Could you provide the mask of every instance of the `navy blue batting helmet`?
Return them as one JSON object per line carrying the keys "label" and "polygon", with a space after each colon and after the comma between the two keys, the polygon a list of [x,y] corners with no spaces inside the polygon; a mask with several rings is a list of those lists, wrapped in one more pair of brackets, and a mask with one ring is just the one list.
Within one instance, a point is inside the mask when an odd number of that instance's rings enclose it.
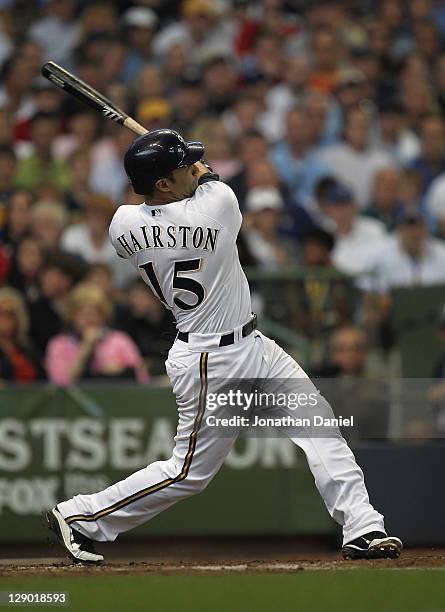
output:
{"label": "navy blue batting helmet", "polygon": [[168,129],[159,129],[140,136],[129,147],[124,158],[125,171],[130,179],[135,193],[142,195],[149,193],[157,181],[173,170],[190,165],[200,160],[204,153],[204,145],[200,142],[186,142],[178,132]]}

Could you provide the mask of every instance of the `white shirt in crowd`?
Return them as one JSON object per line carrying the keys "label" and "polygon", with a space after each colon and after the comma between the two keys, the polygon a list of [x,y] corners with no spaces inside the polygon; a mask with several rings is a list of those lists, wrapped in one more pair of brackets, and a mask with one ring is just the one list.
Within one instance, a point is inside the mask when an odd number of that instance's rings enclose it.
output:
{"label": "white shirt in crowd", "polygon": [[157,33],[153,40],[153,46],[155,57],[164,57],[174,46],[181,46],[186,48],[189,56],[194,60],[198,62],[217,55],[229,56],[233,46],[233,39],[234,33],[232,24],[223,21],[211,28],[207,35],[201,42],[194,41],[186,24],[181,22],[176,22],[168,25]]}
{"label": "white shirt in crowd", "polygon": [[333,176],[353,190],[356,203],[359,208],[363,209],[369,205],[370,201],[374,177],[377,171],[383,168],[392,167],[394,163],[390,155],[382,151],[375,149],[371,149],[361,152],[354,149],[345,143],[340,143],[323,148],[318,154],[319,158],[327,164],[331,170]]}
{"label": "white shirt in crowd", "polygon": [[98,248],[94,245],[91,239],[90,233],[86,224],[77,224],[68,227],[61,236],[61,244],[62,250],[72,254],[78,255],[84,259],[87,263],[92,264],[102,263],[107,265],[111,268],[113,275],[113,281],[118,287],[122,287],[138,275],[122,260],[117,257],[114,249],[107,236],[103,244]]}
{"label": "white shirt in crowd", "polygon": [[445,174],[442,174],[432,182],[425,196],[425,207],[435,221],[439,221],[445,218]]}
{"label": "white shirt in crowd", "polygon": [[400,241],[397,237],[393,237],[388,242],[386,247],[376,256],[370,273],[359,283],[362,289],[376,293],[384,294],[395,288],[437,285],[445,283],[445,244],[440,240],[433,238],[427,238],[423,254],[420,259],[414,260],[402,247]]}
{"label": "white shirt in crowd", "polygon": [[73,51],[79,43],[81,38],[82,30],[80,23],[77,21],[66,22],[54,16],[48,16],[34,23],[29,30],[29,37],[40,45],[42,52],[42,61],[52,60],[65,66],[71,67],[71,58]]}
{"label": "white shirt in crowd", "polygon": [[259,267],[263,269],[276,270],[280,269],[282,264],[277,257],[277,245],[266,240],[264,238],[259,232],[254,229],[250,229],[246,231],[245,236],[246,242],[249,250],[255,259]]}
{"label": "white shirt in crowd", "polygon": [[372,264],[377,253],[383,249],[387,244],[388,238],[384,225],[380,222],[376,220],[363,217],[357,216],[353,222],[353,227],[349,233],[345,235],[337,235],[334,249],[332,255],[332,260],[337,269],[347,274],[356,275],[366,272]]}
{"label": "white shirt in crowd", "polygon": [[402,167],[407,165],[420,155],[421,151],[419,139],[411,130],[403,130],[400,134],[396,142],[390,144],[381,140],[379,143],[379,147],[388,154],[389,154],[397,165]]}

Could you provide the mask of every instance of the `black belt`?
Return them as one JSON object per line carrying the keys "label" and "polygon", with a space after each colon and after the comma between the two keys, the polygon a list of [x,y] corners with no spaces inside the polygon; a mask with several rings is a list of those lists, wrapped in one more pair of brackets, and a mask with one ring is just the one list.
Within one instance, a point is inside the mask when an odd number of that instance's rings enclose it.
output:
{"label": "black belt", "polygon": [[[257,316],[254,312],[251,320],[242,327],[242,338],[246,337],[252,333],[257,327]],[[235,342],[235,335],[233,331],[229,333],[221,336],[219,344],[220,347],[231,345]],[[189,332],[178,332],[177,337],[180,340],[184,342],[189,342]]]}

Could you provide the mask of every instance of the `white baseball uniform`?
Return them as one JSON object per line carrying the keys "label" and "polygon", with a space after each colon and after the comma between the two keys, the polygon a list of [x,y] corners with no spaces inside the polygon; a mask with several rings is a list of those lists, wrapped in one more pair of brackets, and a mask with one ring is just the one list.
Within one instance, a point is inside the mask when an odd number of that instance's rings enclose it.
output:
{"label": "white baseball uniform", "polygon": [[[236,433],[220,436],[207,422],[206,395],[217,379],[290,379],[295,392],[312,384],[300,366],[273,341],[256,330],[243,338],[242,327],[252,318],[248,283],[239,262],[236,241],[242,218],[233,190],[218,180],[210,180],[200,185],[192,197],[160,206],[122,206],[117,210],[110,227],[110,238],[118,254],[129,259],[155,294],[175,315],[178,332],[188,332],[186,341],[177,338],[169,352],[166,367],[177,401],[179,419],[174,451],[170,459],[153,463],[99,493],[79,496],[58,504],[59,511],[70,525],[93,540],[112,541],[121,533],[143,523],[181,499],[203,490],[220,468],[236,437]],[[383,517],[370,505],[361,470],[340,432],[330,437],[311,436],[311,431],[304,427],[290,438],[304,450],[317,487],[331,516],[342,525],[345,543],[372,531],[384,531]],[[233,343],[220,347],[221,337],[233,331]],[[328,413],[333,413],[326,402]]]}

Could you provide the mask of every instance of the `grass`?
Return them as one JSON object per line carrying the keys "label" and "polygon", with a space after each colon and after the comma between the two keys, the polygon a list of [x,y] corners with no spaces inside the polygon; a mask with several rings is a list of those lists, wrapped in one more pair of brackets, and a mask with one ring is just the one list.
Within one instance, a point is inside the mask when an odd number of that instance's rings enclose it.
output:
{"label": "grass", "polygon": [[43,578],[31,577],[0,579],[0,591],[68,591],[70,600],[69,607],[39,605],[36,610],[62,609],[79,612],[102,612],[152,610],[159,612],[278,612],[298,611],[305,612],[363,611],[384,612],[435,612],[445,609],[445,576],[443,570],[381,570],[304,571],[288,574],[234,575],[126,575],[59,578]]}

